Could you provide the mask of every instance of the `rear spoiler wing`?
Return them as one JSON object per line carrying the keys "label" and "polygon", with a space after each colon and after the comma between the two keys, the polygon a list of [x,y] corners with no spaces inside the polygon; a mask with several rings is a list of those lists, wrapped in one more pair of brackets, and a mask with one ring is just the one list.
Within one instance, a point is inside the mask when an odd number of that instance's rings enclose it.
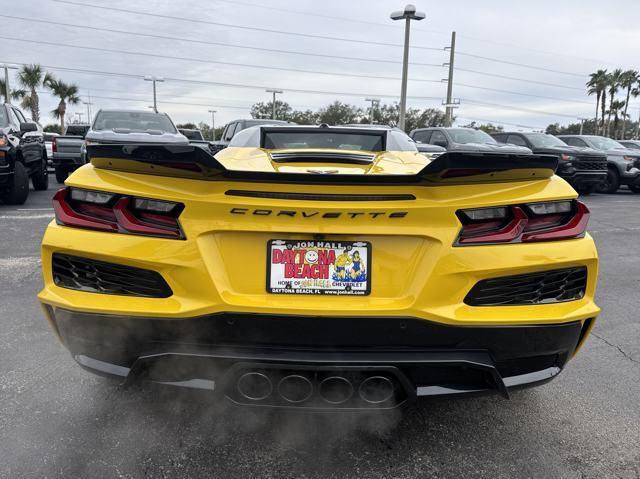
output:
{"label": "rear spoiler wing", "polygon": [[203,145],[131,144],[88,144],[87,155],[92,164],[98,168],[156,175],[216,180],[271,182],[276,183],[363,184],[460,184],[532,180],[550,178],[558,167],[558,157],[553,155],[450,152],[441,154],[415,175],[342,175],[306,173],[289,173],[228,170],[216,159],[213,152]]}

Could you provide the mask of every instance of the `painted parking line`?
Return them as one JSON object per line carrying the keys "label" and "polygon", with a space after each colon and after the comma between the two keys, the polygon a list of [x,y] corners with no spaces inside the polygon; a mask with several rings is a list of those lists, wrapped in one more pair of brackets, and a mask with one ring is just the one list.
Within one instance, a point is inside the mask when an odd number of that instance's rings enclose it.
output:
{"label": "painted parking line", "polygon": [[47,219],[47,218],[51,219],[56,216],[52,213],[48,214],[44,214],[26,215],[0,215],[0,219],[15,220],[22,220],[43,219]]}
{"label": "painted parking line", "polygon": [[47,208],[18,208],[17,211],[51,211],[55,210],[51,207]]}

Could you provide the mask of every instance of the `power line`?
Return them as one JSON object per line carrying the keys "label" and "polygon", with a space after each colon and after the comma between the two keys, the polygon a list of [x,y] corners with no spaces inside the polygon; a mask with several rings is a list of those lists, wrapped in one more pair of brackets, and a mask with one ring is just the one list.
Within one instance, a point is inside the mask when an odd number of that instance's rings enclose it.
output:
{"label": "power line", "polygon": [[524,82],[528,83],[554,87],[578,91],[585,92],[585,88],[572,87],[564,85],[553,83],[545,82],[523,78],[507,76],[508,75],[497,74],[475,70],[468,69],[456,67],[455,70],[486,76]]}
{"label": "power line", "polygon": [[[133,79],[144,79],[145,75],[128,73],[115,72],[87,69],[49,65],[40,65],[44,68],[56,71],[63,71],[86,74],[115,77],[121,77]],[[320,90],[315,90],[299,89],[286,87],[287,92],[297,93],[342,96],[362,97],[363,96],[374,96],[394,99],[398,98],[398,94],[387,94],[360,92],[347,92]],[[200,80],[188,79],[164,76],[165,80],[173,82],[208,85],[216,86],[262,90],[270,87],[267,85],[254,85],[234,83],[218,82],[206,80]],[[406,98],[417,100],[432,100],[441,101],[441,97],[417,96],[409,96]],[[26,63],[20,62],[6,62],[19,65],[26,65]]]}
{"label": "power line", "polygon": [[556,116],[570,118],[574,119],[581,118],[576,115],[568,115],[563,113],[551,112],[540,110],[517,107],[514,106],[488,102],[479,101],[475,100],[464,99],[460,101],[467,103],[482,106],[487,106],[498,107],[511,110],[520,111],[538,114],[552,116]]}
{"label": "power line", "polygon": [[592,105],[592,102],[554,97],[532,94],[525,93],[507,90],[498,89],[467,84],[461,83],[454,83],[455,86],[469,88],[510,94],[523,96],[535,98],[547,99],[572,103],[576,103]]}
{"label": "power line", "polygon": [[457,116],[456,120],[460,119],[461,120],[473,121],[486,122],[493,124],[504,125],[514,126],[524,128],[543,130],[545,129],[545,127],[526,125],[521,125],[523,124],[505,122],[500,120],[493,120],[480,118],[458,117]]}
{"label": "power line", "polygon": [[[70,48],[119,54],[158,58],[216,64],[228,66],[240,67],[302,73],[308,73],[316,75],[324,75],[344,77],[362,78],[400,81],[400,77],[387,77],[371,75],[367,75],[339,72],[329,72],[289,68],[261,65],[217,61],[190,57],[186,57],[129,51],[114,49],[76,45],[38,40],[25,39],[12,37],[0,36],[0,39],[52,46]],[[441,80],[421,79],[414,79],[412,81],[420,82],[441,83]]]}
{"label": "power line", "polygon": [[[463,52],[458,51],[457,54],[463,56],[499,63],[511,65],[537,70],[544,71],[578,77],[583,79],[589,76],[586,74],[581,74],[569,72],[543,67],[515,62],[474,54]],[[61,0],[53,0],[56,1],[63,1]]]}
{"label": "power line", "polygon": [[[167,19],[174,21],[176,20],[202,24],[206,24],[229,28],[233,28],[268,33],[326,40],[338,41],[379,46],[383,46],[402,47],[402,44],[387,43],[328,36],[268,29],[259,27],[252,27],[244,25],[237,25],[207,20],[168,15],[118,8],[111,6],[104,6],[91,4],[68,0],[50,0],[54,2],[105,10],[153,17]],[[430,47],[416,45],[412,45],[412,48],[425,50],[442,51],[442,48]]]}
{"label": "power line", "polygon": [[[94,31],[101,31],[110,33],[123,34],[142,37],[175,41],[179,41],[198,44],[220,46],[258,51],[299,55],[307,57],[314,57],[380,63],[401,64],[401,61],[358,57],[344,56],[314,53],[251,46],[212,41],[199,40],[156,34],[136,32],[99,27],[69,23],[10,15],[4,15],[4,18],[8,18],[23,21],[70,27]],[[413,66],[443,67],[441,63],[422,63],[412,62]]]}

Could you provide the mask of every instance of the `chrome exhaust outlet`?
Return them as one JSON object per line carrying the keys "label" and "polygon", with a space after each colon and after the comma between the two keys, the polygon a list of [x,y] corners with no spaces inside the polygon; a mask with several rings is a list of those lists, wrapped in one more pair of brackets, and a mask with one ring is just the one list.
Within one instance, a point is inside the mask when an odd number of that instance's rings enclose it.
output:
{"label": "chrome exhaust outlet", "polygon": [[270,396],[273,391],[273,386],[269,377],[263,373],[254,371],[250,371],[243,374],[238,380],[236,386],[238,393],[244,398],[251,401],[260,401],[265,399]]}
{"label": "chrome exhaust outlet", "polygon": [[361,383],[358,392],[361,399],[370,404],[381,404],[389,400],[393,397],[395,389],[393,382],[389,378],[382,376],[370,376]]}
{"label": "chrome exhaust outlet", "polygon": [[313,386],[311,381],[305,376],[298,374],[292,374],[282,378],[278,383],[277,390],[280,396],[286,401],[290,403],[301,403],[309,399],[313,393]]}
{"label": "chrome exhaust outlet", "polygon": [[349,400],[352,396],[354,392],[353,386],[349,380],[341,376],[331,376],[322,380],[318,388],[320,397],[327,403],[335,405],[341,404]]}

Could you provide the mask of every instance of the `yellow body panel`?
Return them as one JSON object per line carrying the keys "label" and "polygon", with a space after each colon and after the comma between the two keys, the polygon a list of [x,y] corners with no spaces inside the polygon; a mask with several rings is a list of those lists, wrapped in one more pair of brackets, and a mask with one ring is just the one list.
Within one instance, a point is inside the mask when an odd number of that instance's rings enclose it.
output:
{"label": "yellow body panel", "polygon": [[[457,185],[419,186],[310,185],[250,183],[184,179],[104,170],[85,164],[66,181],[67,185],[185,203],[180,222],[187,238],[183,241],[100,232],[62,226],[52,222],[44,235],[42,251],[45,286],[39,296],[42,303],[77,311],[173,318],[186,318],[220,311],[298,315],[365,316],[411,316],[454,325],[503,325],[560,323],[593,318],[600,312],[594,301],[597,272],[597,252],[590,236],[578,239],[527,244],[452,247],[461,227],[455,213],[456,209],[576,198],[574,190],[559,177],[534,181]],[[320,235],[326,240],[371,241],[372,259],[369,269],[372,280],[370,296],[308,296],[274,295],[266,292],[267,240],[272,239],[311,239]],[[99,295],[56,287],[51,274],[51,257],[54,252],[63,252],[160,271],[175,293],[167,299]],[[473,285],[481,279],[580,265],[588,267],[588,288],[583,300],[531,306],[470,307],[462,301]],[[312,190],[326,194],[413,194],[417,200],[376,202],[330,202],[253,198],[224,195],[228,189],[307,193]],[[364,173],[367,168],[382,169],[388,174],[418,172],[429,161],[422,155],[414,153],[383,154],[372,166],[352,165],[340,167]],[[229,148],[216,156],[230,170],[240,160],[244,169],[263,171],[276,167],[253,149],[239,151]],[[250,214],[256,209],[319,212],[311,217]],[[403,219],[369,214],[382,211],[388,213],[403,211],[408,213]],[[322,213],[344,213],[340,218],[322,218]],[[305,163],[287,168],[310,168]],[[231,214],[234,207],[246,214]],[[351,217],[348,212],[365,213]]]}

